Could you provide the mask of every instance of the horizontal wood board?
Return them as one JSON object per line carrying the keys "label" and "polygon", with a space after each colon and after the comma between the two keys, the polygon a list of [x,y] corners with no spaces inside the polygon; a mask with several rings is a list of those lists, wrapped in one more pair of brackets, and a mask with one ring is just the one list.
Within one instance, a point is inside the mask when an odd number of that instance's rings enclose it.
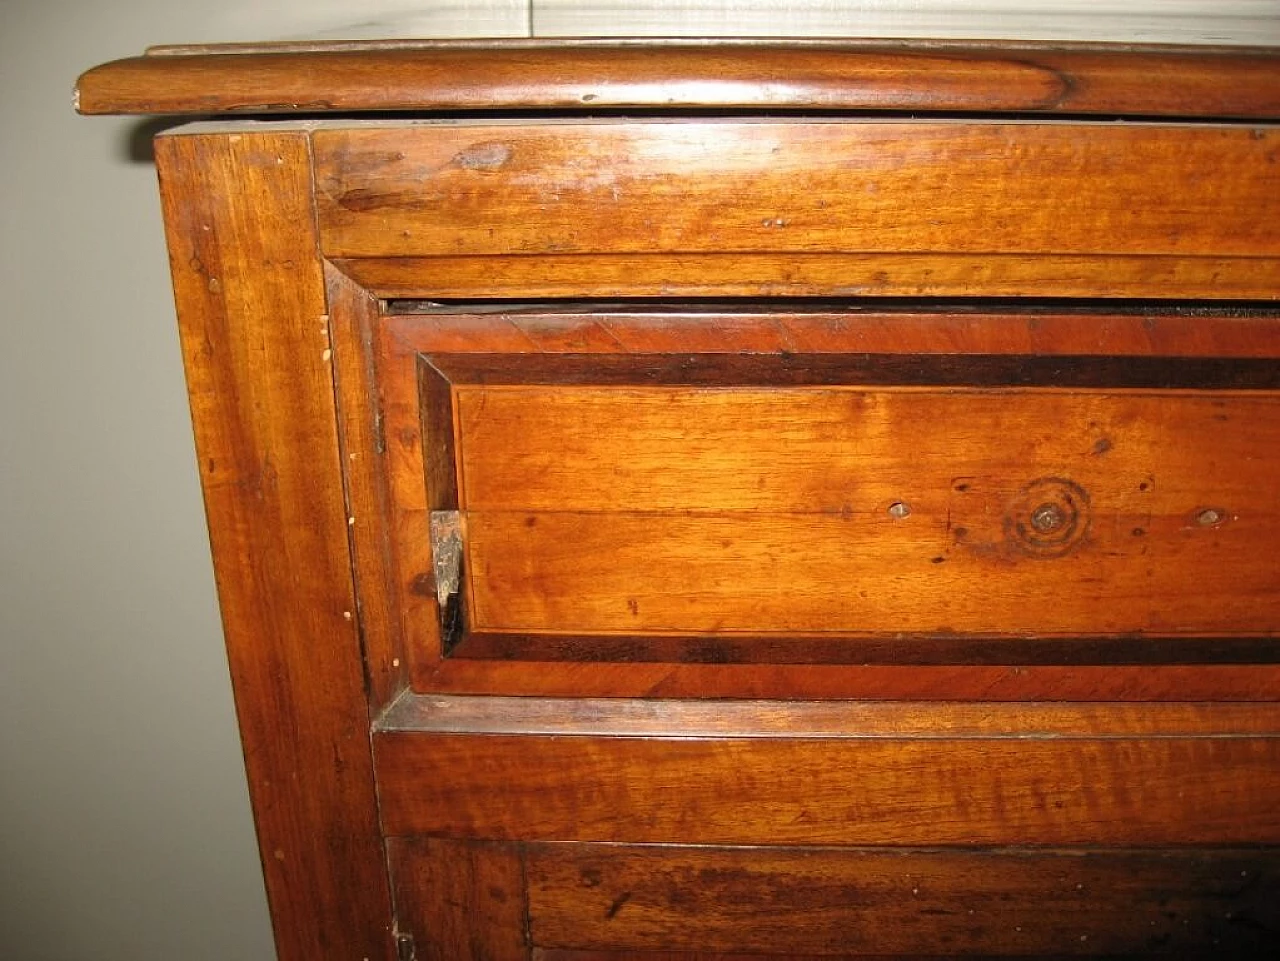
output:
{"label": "horizontal wood board", "polygon": [[[1280,538],[1280,507],[1275,496],[1280,464],[1280,402],[1273,396],[1127,392],[902,391],[825,388],[732,389],[493,386],[455,389],[473,629],[484,631],[602,632],[853,632],[897,634],[1266,634],[1280,596],[1280,574],[1255,559]],[[1048,507],[1055,530],[1039,531],[1036,512]]]}
{"label": "horizontal wood board", "polygon": [[749,952],[766,956],[992,954],[1031,956],[1068,951],[1079,956],[1146,955],[1261,957],[1280,949],[1280,857],[1273,851],[908,851],[535,844],[526,853],[532,943],[552,948]]}
{"label": "horizontal wood board", "polygon": [[978,122],[774,121],[710,119],[674,121],[443,123],[318,129],[314,134],[322,244],[332,257],[619,253],[804,252],[986,253],[1275,257],[1280,251],[1280,236],[1267,213],[1278,208],[1274,185],[1280,133],[1270,126]]}
{"label": "horizontal wood board", "polygon": [[383,732],[374,735],[384,829],[391,835],[422,834],[516,840],[572,840],[713,844],[962,845],[1183,845],[1280,843],[1280,740],[1247,736],[1168,738],[1029,740],[1012,735],[980,740],[947,739],[720,738],[505,735]]}
{"label": "horizontal wood board", "polygon": [[77,82],[77,108],[84,113],[290,113],[529,108],[584,109],[713,107],[739,109],[954,111],[1254,118],[1280,117],[1280,96],[1274,84],[1277,56],[1274,50],[964,41],[840,41],[514,41],[394,42],[226,45],[157,49],[158,55],[123,59],[90,70]]}

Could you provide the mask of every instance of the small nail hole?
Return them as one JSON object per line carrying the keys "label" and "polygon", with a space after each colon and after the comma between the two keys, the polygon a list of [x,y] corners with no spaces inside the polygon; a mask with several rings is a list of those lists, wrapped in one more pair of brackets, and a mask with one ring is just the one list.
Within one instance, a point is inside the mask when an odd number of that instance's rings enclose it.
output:
{"label": "small nail hole", "polygon": [[895,502],[889,506],[888,511],[889,515],[895,519],[903,519],[907,517],[912,513],[911,508],[906,502]]}

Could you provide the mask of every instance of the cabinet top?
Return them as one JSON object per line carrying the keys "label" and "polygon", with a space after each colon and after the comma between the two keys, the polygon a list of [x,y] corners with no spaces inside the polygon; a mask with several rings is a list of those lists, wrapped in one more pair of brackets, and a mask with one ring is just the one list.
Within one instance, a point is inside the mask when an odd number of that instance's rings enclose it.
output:
{"label": "cabinet top", "polygon": [[77,83],[75,104],[83,114],[354,114],[403,111],[548,110],[579,113],[613,110],[861,111],[1280,120],[1280,48],[1227,48],[1014,42],[809,40],[777,42],[710,40],[511,41],[386,41],[161,47],[88,70]]}

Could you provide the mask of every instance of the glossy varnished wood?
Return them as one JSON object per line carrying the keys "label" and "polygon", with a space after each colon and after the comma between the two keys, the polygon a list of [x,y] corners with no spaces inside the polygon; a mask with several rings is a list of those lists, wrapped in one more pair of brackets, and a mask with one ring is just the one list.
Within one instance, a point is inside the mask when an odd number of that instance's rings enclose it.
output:
{"label": "glossy varnished wood", "polygon": [[[587,632],[804,632],[1056,634],[1159,634],[1267,633],[1280,595],[1280,577],[1254,561],[1280,535],[1280,511],[1272,486],[1280,467],[1266,452],[1280,449],[1280,406],[1275,397],[1147,392],[782,388],[561,387],[552,386],[458,387],[457,412],[474,628],[481,630]],[[1036,532],[1030,515],[1043,504],[1063,502],[1059,534]],[[1205,510],[1219,510],[1220,522],[1204,523]]]}
{"label": "glossy varnished wood", "polygon": [[748,951],[773,957],[838,954],[925,957],[944,951],[962,956],[994,954],[1037,956],[1069,950],[1075,955],[1265,957],[1280,947],[1280,855],[1258,851],[900,851],[539,844],[528,847],[530,940],[548,948],[720,951]]}
{"label": "glossy varnished wood", "polygon": [[[246,757],[281,958],[461,961],[715,961],[893,956],[1270,956],[1277,937],[1280,759],[1274,530],[1280,330],[1280,275],[1276,52],[934,43],[399,43],[172,49],[91,71],[80,83],[83,112],[324,113],[300,121],[204,124],[161,139],[158,152],[195,423]],[[1090,511],[1085,537],[1065,551],[1021,550],[1018,495],[1050,478]],[[458,510],[465,541],[461,600],[438,602],[430,516]],[[706,598],[734,601],[709,619]]]}
{"label": "glossy varnished wood", "polygon": [[378,824],[339,454],[323,279],[315,251],[306,136],[296,132],[246,133],[233,138],[190,133],[159,138],[156,150],[200,468],[236,703],[279,957],[284,961],[347,957],[390,958],[391,911]]}
{"label": "glossy varnished wood", "polygon": [[[322,246],[334,259],[426,258],[439,296],[455,296],[467,262],[502,255],[506,269],[520,270],[524,257],[539,259],[519,281],[528,296],[566,296],[546,258],[581,267],[572,280],[578,296],[711,292],[722,273],[708,263],[731,255],[733,275],[724,294],[1123,296],[1134,297],[1269,297],[1280,284],[1280,212],[1273,181],[1280,136],[1272,127],[1060,123],[684,120],[435,124],[317,130],[315,134]],[[491,296],[505,285],[501,277],[485,279],[470,296]],[[1205,178],[1202,171],[1232,169],[1231,178]],[[1010,273],[1011,288],[988,275]],[[627,278],[621,285],[613,269],[621,262]]]}
{"label": "glossy varnished wood", "polygon": [[381,463],[385,448],[378,408],[373,346],[381,316],[378,301],[329,265],[324,265],[329,314],[325,320],[332,347],[342,468],[345,481],[348,530],[358,597],[356,611],[362,645],[371,712],[382,710],[407,684],[409,662],[404,650],[401,593],[395,589],[392,532],[385,522],[388,510],[387,478]]}
{"label": "glossy varnished wood", "polygon": [[411,940],[400,955],[427,961],[524,961],[528,960],[526,887],[522,854],[516,846],[480,841],[453,841],[434,838],[393,838],[388,841],[389,865],[395,888],[398,932]]}
{"label": "glossy varnished wood", "polygon": [[[1036,714],[1014,705],[983,718],[979,709],[962,707],[953,730],[944,704],[913,715],[897,704],[876,718],[880,736],[863,736],[856,709],[840,737],[829,732],[778,736],[775,715],[736,715],[732,734],[683,729],[678,710],[666,724],[651,714],[642,737],[624,724],[611,729],[608,709],[597,704],[583,733],[551,735],[531,725],[530,732],[465,724],[398,726],[374,736],[384,827],[390,833],[507,839],[742,844],[1010,845],[1014,844],[1141,845],[1280,843],[1280,813],[1273,800],[1280,787],[1280,738],[1233,726],[1228,712],[1204,711],[1197,729],[1187,729],[1188,716],[1155,704],[1128,709],[1142,733],[1123,733],[1125,710],[1117,711],[1117,731],[1090,732],[1087,712],[1046,713],[1049,726],[1036,731]],[[892,730],[895,711],[903,716],[897,731]],[[1107,711],[1094,715],[1105,729]],[[493,703],[495,718],[506,705]]]}
{"label": "glossy varnished wood", "polygon": [[77,105],[83,113],[253,113],[534,108],[571,110],[702,107],[760,109],[946,111],[1264,118],[1280,116],[1275,51],[1028,43],[799,41],[781,43],[681,41],[630,43],[618,42],[438,42],[171,48],[97,67],[79,79]]}
{"label": "glossy varnished wood", "polygon": [[1268,705],[1186,703],[1138,704],[1063,703],[1013,704],[842,701],[834,704],[817,701],[562,698],[418,695],[405,693],[377,721],[376,729],[383,732],[443,734],[496,734],[557,737],[571,736],[729,738],[915,738],[957,740],[1014,737],[1029,739],[1101,739],[1233,737],[1280,738],[1280,707]]}

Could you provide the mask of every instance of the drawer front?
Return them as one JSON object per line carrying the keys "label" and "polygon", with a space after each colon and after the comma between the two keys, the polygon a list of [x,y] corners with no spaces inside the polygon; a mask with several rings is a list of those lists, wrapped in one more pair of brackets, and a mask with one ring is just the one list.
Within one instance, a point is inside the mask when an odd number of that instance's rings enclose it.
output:
{"label": "drawer front", "polygon": [[498,961],[742,961],[771,958],[808,961],[869,958],[981,957],[1272,957],[1280,944],[1280,872],[1275,851],[963,851],[788,849],[572,844],[514,845],[398,837],[390,844],[401,931],[410,932],[418,957],[454,961],[483,958]]}
{"label": "drawer front", "polygon": [[848,387],[844,386],[459,385],[455,397],[471,625],[481,631],[605,634],[667,632],[788,634],[825,632],[902,635],[979,634],[994,636],[1267,633],[1280,606],[1280,570],[1260,560],[1280,538],[1276,483],[1280,474],[1280,397],[1156,391]]}
{"label": "drawer front", "polygon": [[[445,661],[828,665],[909,664],[1257,664],[1277,661],[1280,570],[1269,558],[1280,531],[1280,367],[1273,357],[1275,320],[1259,316],[1091,316],[862,314],[438,313],[389,317],[381,365],[384,430],[394,441],[388,481],[409,645]],[[1011,330],[1055,327],[1060,347],[1075,351],[1069,329],[1110,353],[1032,356]]]}
{"label": "drawer front", "polygon": [[1280,132],[1269,126],[970,121],[720,121],[461,122],[319,130],[314,135],[322,247],[370,287],[448,297],[562,297],[694,294],[920,295],[1275,298],[1280,285],[1280,192],[1276,190]]}

